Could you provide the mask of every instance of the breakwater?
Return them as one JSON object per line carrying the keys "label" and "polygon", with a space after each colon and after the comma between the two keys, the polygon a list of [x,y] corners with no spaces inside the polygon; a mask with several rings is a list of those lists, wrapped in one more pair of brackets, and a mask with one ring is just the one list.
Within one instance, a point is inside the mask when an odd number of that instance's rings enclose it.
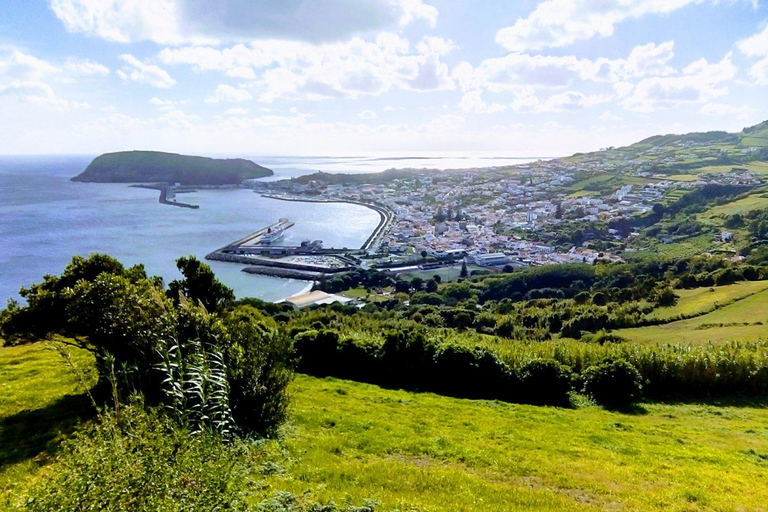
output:
{"label": "breakwater", "polygon": [[192,192],[196,192],[197,190],[193,188],[176,188],[169,185],[131,185],[136,188],[142,188],[156,190],[160,190],[159,203],[174,206],[192,209],[199,209],[199,205],[194,205],[192,204],[179,202],[168,198],[169,190],[172,198],[175,193]]}

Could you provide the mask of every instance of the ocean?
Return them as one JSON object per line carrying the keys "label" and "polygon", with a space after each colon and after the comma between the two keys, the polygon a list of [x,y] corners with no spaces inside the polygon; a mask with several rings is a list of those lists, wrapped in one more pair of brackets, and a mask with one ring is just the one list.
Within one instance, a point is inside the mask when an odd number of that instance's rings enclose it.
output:
{"label": "ocean", "polygon": [[[197,210],[158,204],[158,192],[119,184],[74,183],[68,180],[87,168],[94,155],[81,156],[42,156],[0,157],[0,301],[19,298],[19,288],[41,281],[45,274],[60,274],[73,255],[86,255],[96,252],[110,254],[126,265],[143,263],[149,274],[162,276],[167,282],[180,277],[174,262],[180,256],[194,255],[201,259],[210,252],[282,218],[289,218],[296,225],[288,230],[282,243],[292,245],[306,239],[322,240],[326,247],[360,247],[378,224],[379,214],[359,205],[284,202],[265,198],[249,190],[206,190],[178,195],[178,201],[201,205]],[[524,158],[503,158],[481,155],[458,155],[447,157],[422,156],[374,157],[310,157],[244,156],[275,171],[275,175],[266,180],[290,178],[315,172],[377,172],[392,168],[428,168],[443,169],[499,166],[532,161]],[[237,297],[255,297],[270,301],[279,300],[307,289],[310,282],[245,274],[242,265],[207,261],[222,282],[233,289]]]}

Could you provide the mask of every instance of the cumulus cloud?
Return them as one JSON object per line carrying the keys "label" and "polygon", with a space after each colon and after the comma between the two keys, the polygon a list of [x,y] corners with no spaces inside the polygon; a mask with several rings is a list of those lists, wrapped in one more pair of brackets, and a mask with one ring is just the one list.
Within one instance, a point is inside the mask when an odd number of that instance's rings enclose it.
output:
{"label": "cumulus cloud", "polygon": [[250,110],[243,108],[232,108],[225,111],[225,114],[231,116],[243,116],[248,114]]}
{"label": "cumulus cloud", "polygon": [[599,119],[603,121],[607,121],[612,122],[620,121],[623,119],[609,111],[605,111],[604,113],[599,116]]}
{"label": "cumulus cloud", "polygon": [[738,119],[748,119],[753,114],[758,112],[758,110],[747,105],[739,106],[717,103],[708,103],[699,110],[699,113],[707,116],[726,117],[735,117]]}
{"label": "cumulus cloud", "polygon": [[90,108],[89,104],[70,101],[66,100],[57,96],[50,85],[39,81],[14,81],[8,84],[0,84],[0,96],[9,97],[23,102],[51,107],[62,110],[73,108]]}
{"label": "cumulus cloud", "polygon": [[374,111],[370,110],[365,110],[357,114],[358,118],[367,120],[368,119],[374,119],[378,118],[378,116]]}
{"label": "cumulus cloud", "polygon": [[71,57],[66,60],[65,69],[68,71],[79,74],[86,75],[93,75],[104,76],[109,75],[110,71],[107,67],[102,65],[97,62],[94,62],[88,59],[80,59]]}
{"label": "cumulus cloud", "polygon": [[119,57],[128,65],[117,71],[118,76],[127,81],[129,80],[159,88],[167,89],[173,87],[176,82],[167,72],[158,66],[145,61],[141,61],[132,55],[128,54],[124,54]]}
{"label": "cumulus cloud", "polygon": [[226,84],[222,84],[218,86],[210,97],[206,98],[205,102],[209,103],[230,102],[241,102],[251,100],[252,98],[251,94],[246,90],[237,88]]}
{"label": "cumulus cloud", "polygon": [[738,46],[741,52],[750,56],[768,56],[768,25],[766,25],[764,29],[760,32],[738,43]]}
{"label": "cumulus cloud", "polygon": [[246,79],[253,77],[252,84],[254,89],[259,91],[258,101],[269,102],[282,98],[309,100],[381,94],[393,88],[422,91],[453,89],[454,83],[448,68],[440,59],[442,52],[451,51],[453,43],[437,38],[426,39],[411,49],[407,40],[391,33],[382,33],[372,42],[355,37],[348,42],[316,45],[303,42],[271,40],[254,42],[249,46],[240,44],[227,48],[217,48],[206,46],[192,46],[164,49],[158,55],[158,59],[168,65],[190,65],[196,71],[213,71]]}
{"label": "cumulus cloud", "polygon": [[665,76],[677,72],[667,64],[674,56],[674,41],[659,44],[651,43],[634,48],[626,59],[609,59],[601,58],[594,60],[572,56],[533,55],[525,53],[512,53],[502,57],[485,59],[475,69],[468,63],[462,63],[455,67],[452,75],[464,91],[483,88],[493,92],[516,91],[523,85],[538,88],[567,88],[577,81],[587,81],[599,83],[619,83],[647,76]]}
{"label": "cumulus cloud", "polygon": [[465,113],[474,113],[478,114],[493,113],[505,110],[507,106],[496,103],[488,105],[482,98],[482,90],[476,89],[464,93],[459,105],[460,109]]}
{"label": "cumulus cloud", "polygon": [[761,32],[756,34],[747,39],[740,42],[738,46],[741,52],[748,56],[757,57],[764,57],[750,67],[749,73],[750,77],[754,79],[755,83],[759,85],[768,85],[768,24]]}
{"label": "cumulus cloud", "polygon": [[700,3],[704,0],[547,0],[540,3],[528,17],[518,19],[514,25],[500,30],[496,36],[496,41],[509,51],[518,52],[543,49],[549,47],[562,47],[597,36],[606,37],[612,35],[617,24],[628,18],[639,18],[648,14],[662,14],[669,13],[691,4]]}
{"label": "cumulus cloud", "polygon": [[302,40],[317,42],[341,40],[360,33],[404,26],[417,20],[424,20],[434,26],[438,13],[437,9],[421,0],[292,0],[284,1],[262,0],[218,0],[214,3],[207,0],[51,0],[51,9],[70,32],[81,33],[123,43],[148,40],[161,44],[216,43],[274,38]]}
{"label": "cumulus cloud", "polygon": [[11,74],[16,78],[28,81],[37,81],[51,75],[55,75],[61,73],[61,69],[54,65],[17,49],[13,49],[0,54],[0,75]]}
{"label": "cumulus cloud", "polygon": [[710,64],[704,59],[695,62],[684,68],[681,75],[677,76],[645,78],[638,83],[629,97],[623,101],[622,105],[629,110],[647,112],[663,109],[673,108],[686,104],[703,103],[724,95],[728,92],[727,83],[736,75],[736,69],[731,60],[732,54],[728,53],[721,62]]}

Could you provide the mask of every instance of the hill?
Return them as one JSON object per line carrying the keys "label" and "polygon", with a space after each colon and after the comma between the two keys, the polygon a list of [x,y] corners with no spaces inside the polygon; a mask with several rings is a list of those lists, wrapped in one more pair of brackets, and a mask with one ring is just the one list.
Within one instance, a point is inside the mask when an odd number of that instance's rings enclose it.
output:
{"label": "hill", "polygon": [[94,159],[84,172],[73,178],[71,181],[107,183],[124,183],[153,182],[180,183],[184,185],[217,185],[238,184],[244,180],[264,177],[274,175],[271,170],[245,159],[218,159],[150,151],[127,151],[104,154]]}

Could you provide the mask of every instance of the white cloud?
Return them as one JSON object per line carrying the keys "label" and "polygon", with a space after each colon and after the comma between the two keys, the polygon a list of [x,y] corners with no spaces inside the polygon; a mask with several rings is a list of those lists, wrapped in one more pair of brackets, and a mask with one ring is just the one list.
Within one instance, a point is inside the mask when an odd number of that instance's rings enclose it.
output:
{"label": "white cloud", "polygon": [[10,97],[23,102],[52,107],[57,109],[64,110],[72,108],[90,108],[89,104],[65,100],[57,96],[50,85],[37,81],[14,81],[8,84],[0,84],[0,96]]}
{"label": "white cloud", "polygon": [[38,81],[48,76],[60,74],[61,68],[16,49],[0,54],[0,75],[12,73],[15,78],[28,81]]}
{"label": "white cloud", "polygon": [[740,51],[745,54],[751,56],[768,56],[768,25],[766,25],[762,32],[756,34],[738,43]]}
{"label": "white cloud", "polygon": [[82,33],[121,43],[128,43],[134,41],[149,40],[162,44],[175,44],[183,41],[179,19],[179,7],[175,1],[169,0],[51,0],[51,8],[69,32]]}
{"label": "white cloud", "polygon": [[251,100],[252,98],[251,94],[246,90],[237,88],[226,84],[220,84],[215,90],[211,96],[205,99],[205,102],[209,103],[228,102],[241,102]]}
{"label": "white cloud", "polygon": [[232,108],[225,111],[226,116],[227,115],[234,116],[243,116],[248,114],[250,110],[243,108]]}
{"label": "white cloud", "polygon": [[577,80],[583,81],[617,83],[645,76],[663,76],[674,74],[675,70],[666,64],[673,58],[674,41],[669,41],[658,45],[653,43],[635,47],[626,59],[618,59],[612,60],[603,58],[594,60],[572,56],[558,56],[534,55],[523,53],[512,53],[503,57],[484,59],[476,69],[466,62],[460,64],[454,68],[453,77],[464,91],[480,88],[495,92],[507,90],[515,90],[522,86],[550,88],[568,88]]}
{"label": "white cloud", "polygon": [[768,57],[759,61],[752,66],[749,71],[749,75],[754,79],[757,85],[768,85]]}
{"label": "white cloud", "polygon": [[604,113],[599,116],[599,119],[603,121],[607,121],[612,122],[620,121],[623,119],[622,118],[614,114],[609,111],[605,111]]}
{"label": "white cloud", "polygon": [[149,100],[149,103],[155,106],[162,111],[171,111],[176,110],[182,105],[189,103],[189,100],[174,101],[172,100],[163,100],[159,98],[154,97]]}
{"label": "white cloud", "polygon": [[107,67],[102,65],[97,62],[93,62],[88,59],[80,59],[71,57],[66,60],[65,69],[72,72],[84,75],[96,75],[105,76],[111,72]]}
{"label": "white cloud", "polygon": [[700,3],[704,0],[547,0],[538,4],[536,8],[528,17],[518,19],[514,25],[500,30],[496,36],[496,41],[510,51],[521,52],[546,48],[567,46],[581,40],[586,40],[596,36],[606,37],[612,35],[617,24],[628,18],[639,18],[648,14],[665,14],[695,3]]}
{"label": "white cloud", "polygon": [[663,76],[675,73],[674,69],[668,66],[668,62],[674,57],[674,41],[668,41],[660,44],[651,43],[644,45],[635,47],[623,64],[625,71],[632,76],[639,77],[651,75],[656,76]]}
{"label": "white cloud", "polygon": [[151,41],[161,44],[209,44],[270,38],[298,39],[317,42],[345,39],[355,34],[404,26],[418,20],[425,20],[434,27],[438,12],[436,8],[419,0],[296,0],[288,1],[260,0],[217,0],[214,7],[208,0],[50,0],[52,10],[68,31],[85,34],[123,43],[139,41]]}
{"label": "white cloud", "polygon": [[366,120],[370,119],[374,119],[378,118],[378,116],[374,111],[370,110],[365,110],[357,114],[358,118]]}
{"label": "white cloud", "polygon": [[768,24],[761,32],[756,34],[747,39],[740,42],[738,46],[742,53],[749,56],[756,57],[764,57],[750,67],[749,74],[755,81],[756,85],[768,85]]}
{"label": "white cloud", "polygon": [[724,95],[728,92],[727,83],[736,75],[736,68],[731,61],[732,54],[728,53],[720,63],[711,64],[703,59],[695,62],[684,68],[681,75],[666,77],[653,77],[644,79],[639,82],[632,93],[622,104],[626,109],[642,112],[649,112],[661,109],[673,108],[686,104],[703,103]]}
{"label": "white cloud", "polygon": [[176,82],[167,72],[156,65],[140,61],[132,55],[128,54],[124,54],[119,57],[128,65],[116,73],[124,80],[129,80],[159,88],[167,89],[173,87]]}
{"label": "white cloud", "polygon": [[304,99],[308,100],[381,94],[393,88],[422,91],[429,90],[449,90],[455,86],[447,66],[440,59],[442,53],[454,47],[453,43],[437,38],[425,38],[411,51],[408,41],[394,34],[378,35],[374,43],[356,37],[348,42],[318,45],[301,42],[272,40],[253,42],[250,47],[241,44],[221,49],[204,46],[194,46],[164,49],[157,55],[161,61],[169,65],[187,64],[197,71],[215,71],[245,79],[256,77],[252,84],[259,92],[258,101],[269,102],[279,98]]}
{"label": "white cloud", "polygon": [[480,114],[489,113],[493,113],[505,110],[506,106],[496,103],[489,105],[482,99],[482,90],[477,89],[464,93],[460,102],[459,106],[462,111],[466,113],[475,113]]}
{"label": "white cloud", "polygon": [[724,117],[735,117],[738,119],[748,119],[753,114],[758,112],[758,110],[747,105],[739,106],[741,107],[718,103],[708,103],[699,110],[699,113],[707,116]]}

